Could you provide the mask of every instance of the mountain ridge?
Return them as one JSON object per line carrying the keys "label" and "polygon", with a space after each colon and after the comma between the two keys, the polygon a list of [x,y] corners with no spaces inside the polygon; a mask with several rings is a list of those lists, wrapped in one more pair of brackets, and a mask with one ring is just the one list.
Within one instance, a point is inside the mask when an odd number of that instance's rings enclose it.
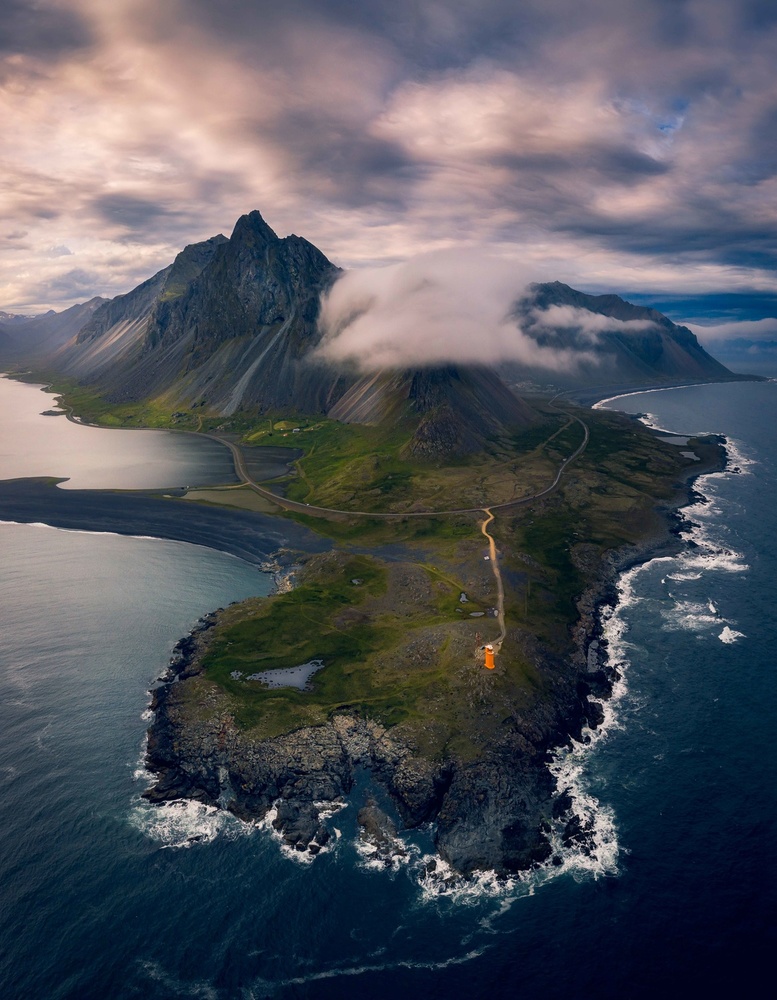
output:
{"label": "mountain ridge", "polygon": [[[559,350],[575,362],[566,370],[548,370],[512,361],[489,366],[445,364],[427,368],[387,370],[368,374],[323,360],[317,350],[323,337],[318,323],[321,299],[343,272],[309,241],[294,234],[279,238],[257,210],[239,217],[229,239],[221,234],[184,248],[168,266],[125,294],[36,319],[38,326],[52,331],[48,341],[39,333],[35,357],[46,356],[53,369],[94,388],[110,402],[123,403],[159,398],[180,409],[201,406],[228,417],[242,410],[261,413],[294,412],[325,416],[345,422],[367,423],[412,416],[418,425],[409,447],[417,455],[463,454],[481,448],[485,439],[531,423],[531,407],[518,396],[527,383],[552,384],[558,389],[596,384],[659,384],[682,378],[737,378],[703,349],[692,332],[649,307],[633,305],[615,294],[591,295],[557,281],[532,285],[515,303],[510,317],[541,346]],[[0,353],[8,354],[8,338],[20,345],[19,331],[30,325],[15,321],[0,325]]]}

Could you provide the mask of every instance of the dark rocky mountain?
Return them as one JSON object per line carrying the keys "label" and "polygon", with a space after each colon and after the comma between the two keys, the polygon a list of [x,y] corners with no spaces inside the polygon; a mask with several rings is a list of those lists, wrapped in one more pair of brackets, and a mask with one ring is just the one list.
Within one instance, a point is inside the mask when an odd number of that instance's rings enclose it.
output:
{"label": "dark rocky mountain", "polygon": [[[685,379],[727,379],[733,374],[704,350],[690,329],[676,324],[656,310],[631,304],[615,294],[589,295],[560,282],[532,284],[527,295],[516,303],[513,315],[524,331],[544,347],[579,352],[580,360],[576,366],[550,373],[546,370],[511,364],[499,369],[509,381],[524,380],[529,376],[545,382],[551,377],[555,384],[565,387],[629,383],[638,384]],[[597,317],[613,319],[612,327],[596,322]]]}
{"label": "dark rocky mountain", "polygon": [[321,337],[317,324],[321,297],[341,273],[316,247],[297,235],[279,238],[256,210],[239,219],[229,240],[223,234],[185,248],[172,264],[126,294],[107,301],[96,299],[61,313],[0,324],[0,358],[22,343],[18,356],[34,360],[46,355],[47,364],[99,389],[112,401],[131,401],[162,396],[180,407],[202,405],[228,416],[241,409],[325,414],[342,422],[412,424],[407,449],[409,456],[433,458],[478,451],[486,440],[533,422],[533,410],[504,383],[519,387],[538,383],[559,388],[661,383],[681,379],[736,378],[702,349],[693,333],[654,310],[633,305],[614,295],[587,295],[559,282],[535,285],[514,305],[513,320],[540,345],[562,352],[567,361],[556,371],[511,363],[492,368],[453,365],[418,371],[389,370],[367,375],[320,361],[317,350]]}
{"label": "dark rocky mountain", "polygon": [[185,293],[188,287],[212,258],[217,248],[228,241],[222,234],[202,243],[188,246],[178,255],[173,263],[128,293],[104,302],[57,358],[58,365],[67,374],[92,382],[109,385],[118,383],[127,378],[142,352],[149,326],[157,309],[164,307]]}
{"label": "dark rocky mountain", "polygon": [[446,366],[419,370],[381,372],[363,377],[354,383],[328,412],[329,417],[346,423],[385,424],[415,418],[416,428],[405,449],[408,457],[434,459],[444,455],[453,456],[480,451],[487,440],[529,425],[537,418],[532,408],[510,391],[493,370],[483,367]]}
{"label": "dark rocky mountain", "polygon": [[310,243],[297,235],[279,238],[256,211],[239,219],[229,240],[221,236],[186,248],[172,266],[126,295],[110,302],[62,353],[60,363],[67,372],[97,384],[114,401],[126,401],[171,392],[180,405],[206,404],[228,415],[241,408],[324,412],[352,381],[335,370],[314,362],[309,355],[320,339],[316,326],[320,296],[340,271]]}

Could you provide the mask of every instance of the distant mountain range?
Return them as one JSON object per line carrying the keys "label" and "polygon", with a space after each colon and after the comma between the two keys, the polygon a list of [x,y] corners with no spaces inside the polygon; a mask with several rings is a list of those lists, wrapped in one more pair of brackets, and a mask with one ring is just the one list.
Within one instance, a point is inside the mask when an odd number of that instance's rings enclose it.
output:
{"label": "distant mountain range", "polygon": [[654,310],[630,304],[616,295],[587,295],[559,282],[533,285],[515,304],[512,319],[542,346],[579,354],[579,364],[558,372],[508,362],[488,369],[452,365],[431,370],[380,372],[368,375],[320,361],[315,351],[322,337],[317,325],[320,297],[343,273],[312,244],[297,235],[279,238],[256,211],[240,218],[229,240],[223,234],[185,248],[172,264],[126,294],[109,300],[96,298],[61,312],[26,318],[0,312],[0,362],[39,364],[94,386],[114,402],[163,397],[180,406],[201,405],[227,416],[241,410],[324,414],[345,422],[379,422],[415,413],[420,422],[412,448],[423,455],[427,443],[432,454],[445,439],[453,452],[474,450],[488,434],[532,421],[532,410],[508,388],[533,382],[565,388],[627,383],[650,384],[687,379],[726,379],[738,377],[706,353],[691,331]]}

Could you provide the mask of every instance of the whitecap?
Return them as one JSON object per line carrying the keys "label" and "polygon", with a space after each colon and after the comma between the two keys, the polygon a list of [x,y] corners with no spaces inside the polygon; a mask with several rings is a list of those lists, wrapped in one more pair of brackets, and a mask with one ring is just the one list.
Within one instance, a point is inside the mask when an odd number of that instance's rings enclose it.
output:
{"label": "whitecap", "polygon": [[717,613],[710,614],[708,604],[686,600],[678,600],[671,609],[663,609],[661,613],[665,621],[665,628],[671,631],[687,630],[694,631],[702,631],[710,625],[719,625],[721,620]]}
{"label": "whitecap", "polygon": [[485,897],[503,896],[510,902],[517,895],[528,895],[530,891],[528,884],[530,873],[521,873],[505,878],[492,871],[480,871],[464,877],[438,855],[427,854],[420,857],[417,878],[421,891],[421,901],[431,902],[442,898],[446,898],[458,903],[477,903]]}
{"label": "whitecap", "polygon": [[718,637],[720,641],[726,644],[731,644],[737,641],[737,639],[745,637],[743,633],[732,629],[726,625]]}
{"label": "whitecap", "polygon": [[219,808],[187,799],[182,799],[167,803],[151,804],[140,800],[130,812],[130,823],[148,838],[156,842],[163,848],[189,848],[197,844],[210,843],[221,835],[234,839],[252,834],[256,830],[256,825],[239,820],[231,814]]}
{"label": "whitecap", "polygon": [[376,845],[359,837],[354,842],[354,846],[359,859],[359,867],[365,870],[384,871],[395,871],[408,864],[419,856],[418,849],[406,846],[399,837],[394,838],[392,846],[394,848],[390,854]]}

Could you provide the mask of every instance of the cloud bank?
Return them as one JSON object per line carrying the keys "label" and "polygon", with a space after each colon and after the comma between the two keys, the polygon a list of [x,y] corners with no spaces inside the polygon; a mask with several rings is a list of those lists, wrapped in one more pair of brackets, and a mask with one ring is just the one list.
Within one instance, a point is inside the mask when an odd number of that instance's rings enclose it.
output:
{"label": "cloud bank", "polygon": [[[593,291],[660,292],[776,289],[777,252],[777,5],[759,0],[465,0],[453,3],[353,3],[346,0],[164,0],[5,0],[0,9],[0,306],[17,311],[68,305],[83,295],[84,275],[92,275],[91,293],[116,294],[168,264],[183,244],[231,230],[237,216],[258,207],[277,231],[301,233],[346,267],[370,266],[456,246],[481,246]],[[52,256],[51,247],[67,247],[71,255]]]}
{"label": "cloud bank", "polygon": [[760,320],[738,321],[712,325],[703,325],[693,324],[689,326],[702,343],[712,343],[720,341],[739,339],[758,340],[772,340],[777,338],[777,318],[765,318]]}
{"label": "cloud bank", "polygon": [[[531,266],[517,267],[512,261],[454,249],[421,255],[399,264],[347,271],[323,298],[319,322],[323,338],[317,354],[328,361],[353,363],[363,371],[457,363],[491,365],[510,361],[550,370],[576,371],[582,362],[596,363],[597,357],[591,350],[603,332],[652,328],[651,321],[622,321],[568,305],[526,310],[518,320],[515,314],[516,301],[531,294],[529,285],[539,277]],[[573,349],[551,347],[538,343],[533,335],[544,327],[569,329],[575,341]]]}
{"label": "cloud bank", "polygon": [[567,305],[552,305],[544,309],[533,309],[530,315],[531,324],[552,328],[569,329],[574,330],[580,341],[585,342],[596,343],[602,333],[618,331],[637,332],[654,328],[655,324],[650,320],[621,320],[584,309]]}

